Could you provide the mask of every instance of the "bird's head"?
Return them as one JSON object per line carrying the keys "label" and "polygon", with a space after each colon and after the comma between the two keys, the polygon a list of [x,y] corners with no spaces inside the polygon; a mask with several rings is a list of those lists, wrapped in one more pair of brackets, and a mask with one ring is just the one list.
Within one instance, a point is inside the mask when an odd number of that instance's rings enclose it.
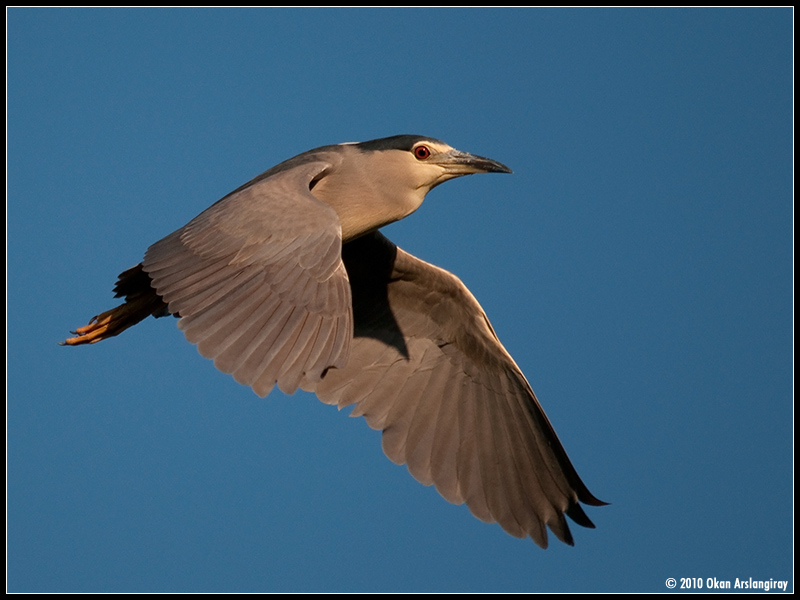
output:
{"label": "bird's head", "polygon": [[362,154],[362,158],[369,168],[386,186],[421,191],[423,196],[434,187],[450,179],[470,174],[495,172],[502,173],[512,173],[511,169],[494,160],[460,151],[437,139],[415,135],[399,135],[391,137],[355,144]]}
{"label": "bird's head", "polygon": [[430,190],[445,181],[468,174],[493,172],[510,173],[511,169],[496,161],[457,150],[443,142],[432,138],[414,135],[399,135],[360,143],[350,143],[324,147],[309,153],[313,156],[324,156],[333,166],[315,180],[312,193],[335,209],[341,221],[343,239],[347,241],[368,232],[406,217],[419,207]]}

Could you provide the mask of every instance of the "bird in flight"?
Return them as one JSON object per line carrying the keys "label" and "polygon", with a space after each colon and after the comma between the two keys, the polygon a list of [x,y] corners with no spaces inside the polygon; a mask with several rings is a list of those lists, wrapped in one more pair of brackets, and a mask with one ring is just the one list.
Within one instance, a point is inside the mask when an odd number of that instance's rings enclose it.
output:
{"label": "bird in flight", "polygon": [[299,388],[316,394],[323,403],[353,407],[352,416],[364,416],[369,426],[382,432],[382,448],[391,461],[406,465],[417,481],[435,488],[449,502],[466,505],[482,521],[499,523],[506,532],[548,547],[547,526],[563,543],[574,544],[564,514],[583,527],[595,527],[580,505],[605,505],[591,494],[578,475],[523,373],[502,345],[477,300],[455,275],[410,255],[391,242],[377,230],[414,212],[432,188],[450,179],[474,173],[511,173],[510,169],[496,161],[456,150],[435,138],[401,135],[365,142],[325,146],[305,152],[270,169],[229,194],[182,227],[149,247],[142,262],[121,274],[113,291],[126,302],[96,316],[63,344],[92,344],[116,335],[148,317],[175,316],[188,341],[220,369],[264,398],[276,386],[289,395]]}

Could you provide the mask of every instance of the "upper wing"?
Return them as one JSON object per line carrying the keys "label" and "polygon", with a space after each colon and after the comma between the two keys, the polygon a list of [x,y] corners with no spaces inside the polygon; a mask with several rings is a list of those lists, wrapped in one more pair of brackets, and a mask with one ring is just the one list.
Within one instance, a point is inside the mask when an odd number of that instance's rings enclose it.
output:
{"label": "upper wing", "polygon": [[371,427],[383,430],[383,449],[392,462],[406,463],[413,476],[425,485],[433,484],[449,502],[464,503],[483,521],[497,521],[508,533],[520,537],[530,536],[539,546],[547,547],[546,523],[563,542],[573,544],[564,513],[583,526],[594,527],[577,502],[600,505],[578,476],[523,374],[499,341],[479,304],[458,278],[397,248],[377,231],[343,246],[343,257],[352,285],[355,331],[350,360],[344,368],[331,369],[313,388],[322,401],[341,407],[356,404],[351,416],[364,416]]}
{"label": "upper wing", "polygon": [[263,176],[227,196],[180,229],[148,248],[142,266],[171,313],[180,316],[179,327],[204,356],[214,359],[215,366],[251,388],[262,397],[267,395],[276,382],[283,391],[293,393],[301,383],[319,379],[326,368],[346,365],[352,334],[351,290],[341,256],[341,228],[335,211],[312,196],[308,188],[331,165],[321,160]]}

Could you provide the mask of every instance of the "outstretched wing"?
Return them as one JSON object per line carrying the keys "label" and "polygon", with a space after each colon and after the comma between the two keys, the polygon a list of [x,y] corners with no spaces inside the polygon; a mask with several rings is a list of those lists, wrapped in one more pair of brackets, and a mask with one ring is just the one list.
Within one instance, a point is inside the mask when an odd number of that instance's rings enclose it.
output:
{"label": "outstretched wing", "polygon": [[309,161],[289,169],[265,174],[216,203],[182,228],[149,247],[141,267],[150,276],[152,286],[167,305],[170,313],[180,316],[179,327],[204,357],[213,359],[216,367],[265,397],[276,383],[284,392],[293,393],[302,383],[317,381],[328,366],[345,367],[352,337],[351,293],[347,274],[341,258],[341,226],[334,210],[314,197],[309,190],[331,165],[323,161]]}
{"label": "outstretched wing", "polygon": [[370,426],[383,431],[383,450],[394,463],[407,464],[412,475],[425,485],[434,484],[444,498],[458,504],[466,502],[473,514],[485,522],[497,522],[509,533],[518,537],[530,536],[539,546],[547,547],[546,524],[564,543],[573,544],[564,513],[583,526],[594,527],[578,503],[600,505],[578,476],[523,374],[498,340],[480,305],[456,276],[405,253],[376,231],[345,245],[342,252],[352,287],[355,330],[350,359],[344,368],[330,369],[319,383],[311,386],[322,401],[342,407],[354,404],[352,416],[364,416]]}

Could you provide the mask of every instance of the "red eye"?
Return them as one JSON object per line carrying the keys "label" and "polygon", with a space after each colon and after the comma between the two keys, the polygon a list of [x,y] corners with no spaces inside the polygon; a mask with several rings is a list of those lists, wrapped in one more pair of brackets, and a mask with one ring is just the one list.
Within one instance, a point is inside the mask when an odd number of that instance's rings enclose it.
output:
{"label": "red eye", "polygon": [[426,145],[421,145],[414,148],[413,153],[416,158],[420,160],[425,160],[430,157],[431,153],[430,149]]}

